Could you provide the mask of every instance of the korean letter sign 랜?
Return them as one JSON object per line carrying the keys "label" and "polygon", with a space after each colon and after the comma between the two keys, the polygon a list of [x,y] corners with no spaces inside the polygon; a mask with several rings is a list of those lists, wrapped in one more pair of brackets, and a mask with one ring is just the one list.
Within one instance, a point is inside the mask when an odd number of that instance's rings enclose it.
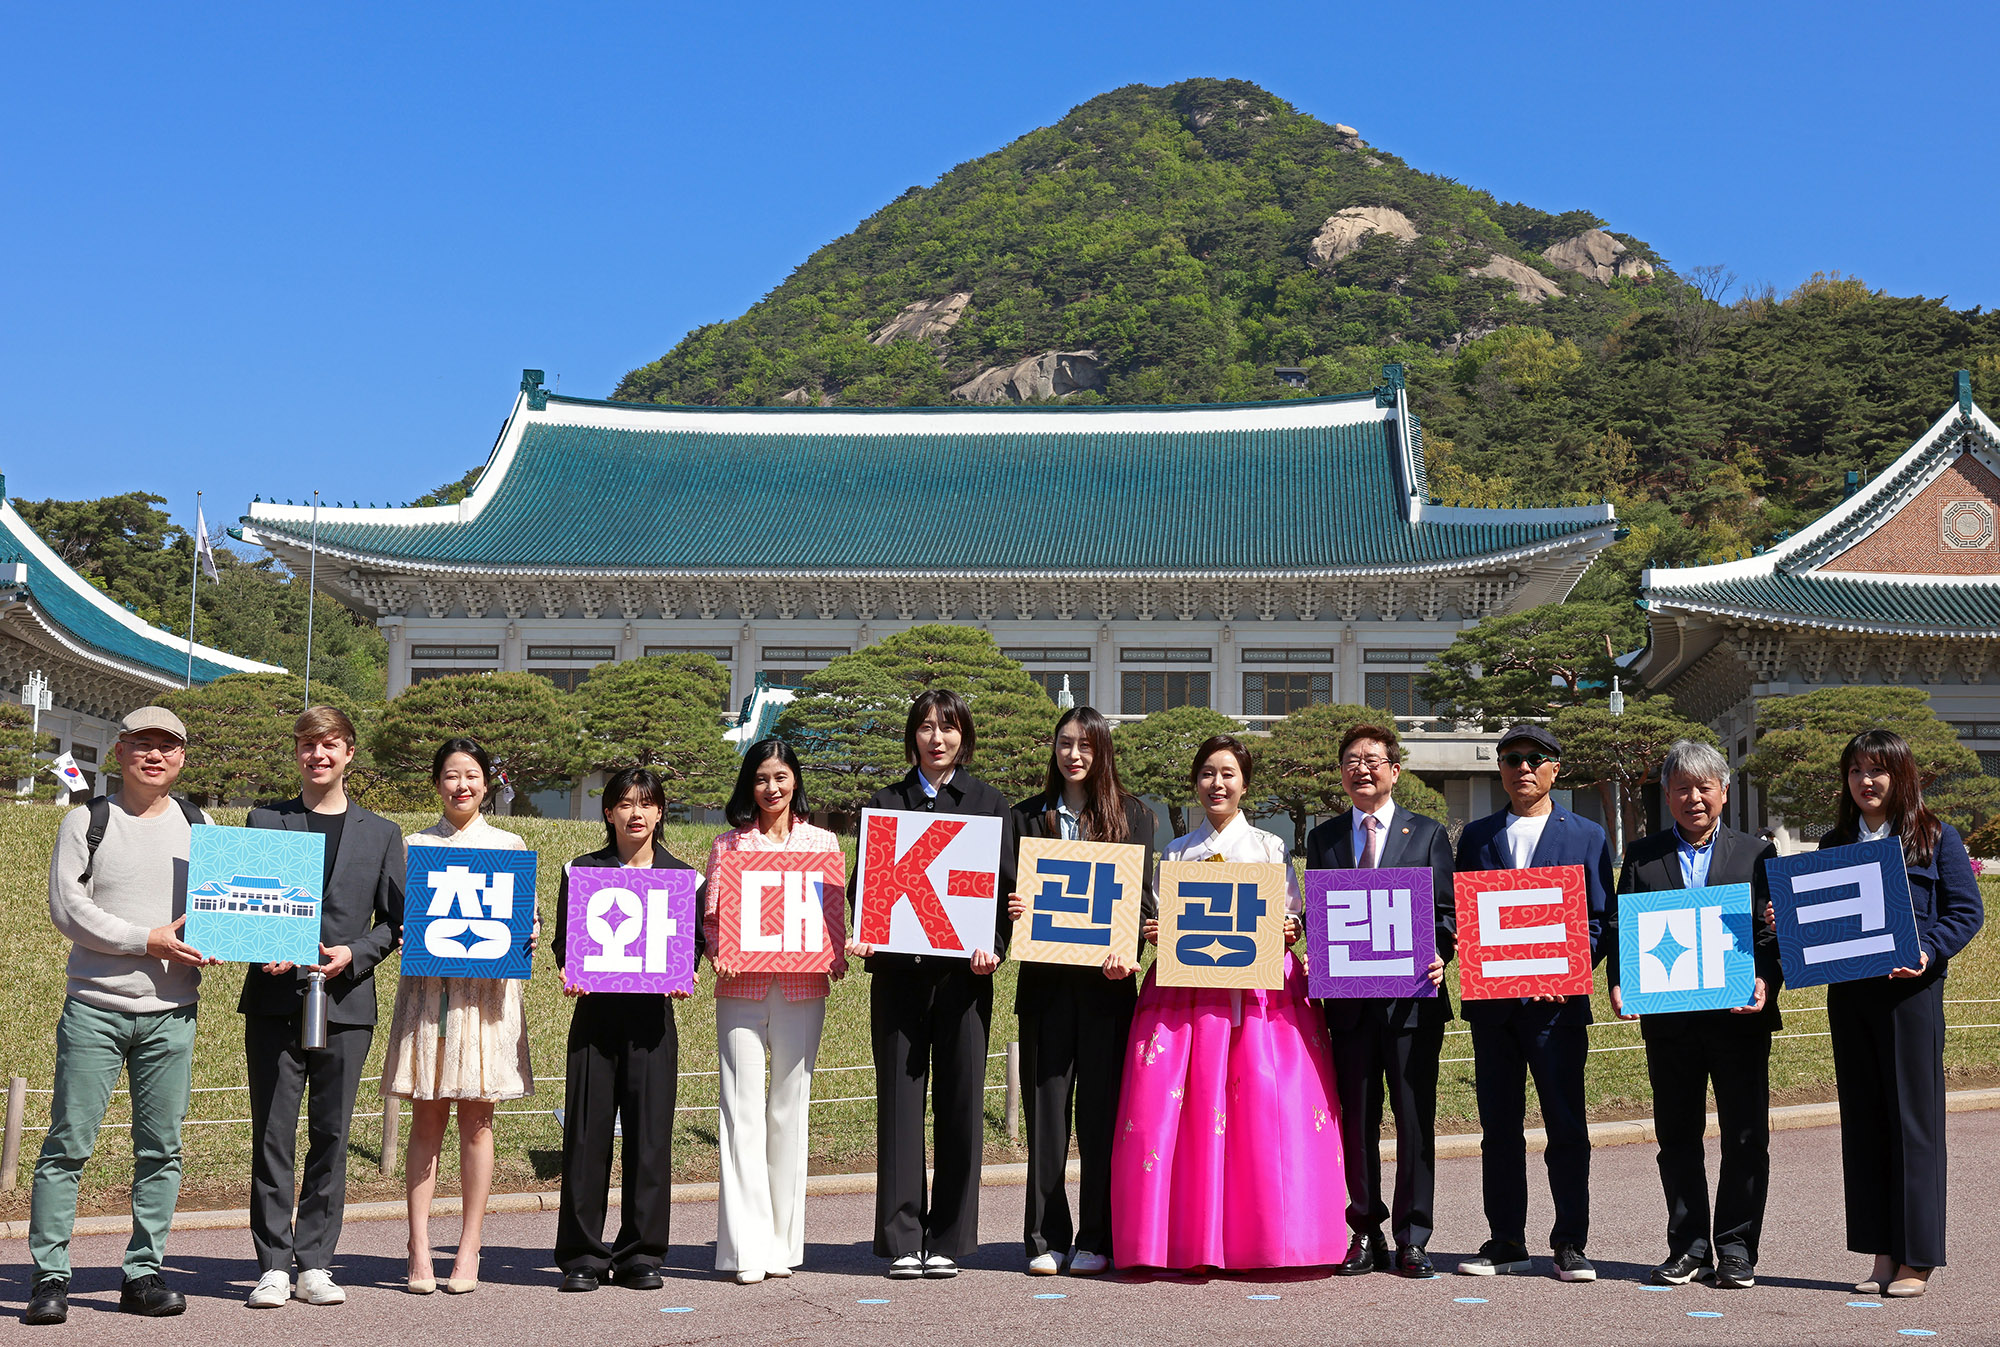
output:
{"label": "korean letter sign \ub79c", "polygon": [[1401,997],[1435,997],[1437,993],[1427,974],[1436,946],[1432,872],[1427,868],[1308,870],[1302,884],[1309,959],[1309,995],[1318,998]]}
{"label": "korean letter sign \ub79c", "polygon": [[1137,955],[1146,850],[1139,845],[1024,837],[1020,847],[1017,886],[1028,908],[1015,924],[1010,952],[1020,961],[1098,967],[1115,951],[1131,963]]}
{"label": "korean letter sign \ub79c", "polygon": [[1541,995],[1588,995],[1593,988],[1586,876],[1580,865],[1459,873],[1454,879],[1462,999],[1520,998]]}
{"label": "korean letter sign \ub79c", "polygon": [[191,830],[187,883],[186,923],[180,938],[202,954],[229,962],[318,964],[325,838],[318,834],[285,830],[203,826]]}
{"label": "korean letter sign \ub79c", "polygon": [[401,970],[407,974],[525,980],[530,974],[529,938],[534,930],[537,856],[535,852],[448,847],[411,846],[408,851]]}
{"label": "korean letter sign \ub79c", "polygon": [[1767,860],[1766,868],[1785,984],[1795,988],[1885,976],[1897,967],[1915,968],[1920,961],[1919,944],[1900,838],[1888,838]]}
{"label": "korean letter sign \ub79c", "polygon": [[694,984],[697,874],[693,870],[574,866],[570,868],[563,977],[568,984],[590,992],[656,993],[692,992]]}
{"label": "korean letter sign \ub79c", "polygon": [[975,951],[993,952],[1003,821],[997,817],[945,815],[916,811],[862,810],[857,884],[860,896],[856,940],[883,951],[970,959]]}
{"label": "korean letter sign \ub79c", "polygon": [[1625,1014],[1652,1014],[1737,1008],[1747,1005],[1753,997],[1755,978],[1751,887],[1746,883],[1617,895],[1619,985]]}
{"label": "korean letter sign \ub79c", "polygon": [[1164,862],[1160,868],[1160,952],[1154,972],[1160,986],[1277,990],[1284,985],[1283,931],[1286,912],[1286,867],[1280,863]]}
{"label": "korean letter sign \ub79c", "polygon": [[721,854],[709,879],[717,913],[718,959],[739,973],[828,973],[844,940],[845,871],[843,858],[839,852],[740,851]]}

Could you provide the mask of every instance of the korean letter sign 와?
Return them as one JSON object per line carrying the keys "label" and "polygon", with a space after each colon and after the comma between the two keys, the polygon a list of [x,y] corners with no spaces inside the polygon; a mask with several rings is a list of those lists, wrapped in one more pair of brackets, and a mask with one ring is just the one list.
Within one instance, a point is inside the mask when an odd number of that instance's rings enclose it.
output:
{"label": "korean letter sign \uc640", "polygon": [[573,866],[569,871],[568,906],[565,918],[564,978],[567,984],[591,992],[668,993],[692,991],[695,966],[695,893],[700,877],[693,870]]}
{"label": "korean letter sign \uc640", "polygon": [[180,938],[204,955],[232,962],[318,964],[325,839],[318,834],[285,830],[202,826],[191,831],[187,886],[187,920]]}
{"label": "korean letter sign \uc640", "polygon": [[1115,951],[1129,962],[1136,961],[1145,869],[1145,849],[1139,845],[1024,837],[1020,847],[1017,886],[1028,907],[1015,924],[1010,952],[1020,961],[1098,967]]}
{"label": "korean letter sign \uc640", "polygon": [[722,853],[708,879],[717,915],[718,950],[715,957],[735,971],[746,973],[828,973],[845,941],[845,878],[843,857],[839,852],[738,851]]}
{"label": "korean letter sign \uc640", "polygon": [[1550,995],[1588,995],[1593,988],[1586,875],[1580,865],[1460,873],[1454,877],[1462,999],[1498,999]]}
{"label": "korean letter sign \uc640", "polygon": [[411,846],[408,852],[401,970],[408,974],[498,979],[526,979],[530,974],[529,938],[534,930],[537,856],[534,852],[448,847]]}
{"label": "korean letter sign \uc640", "polygon": [[1303,894],[1309,957],[1309,996],[1325,998],[1436,996],[1427,972],[1436,947],[1432,872],[1426,868],[1308,870],[1304,875]]}
{"label": "korean letter sign \uc640", "polygon": [[979,951],[993,953],[1003,822],[998,817],[945,815],[924,812],[863,809],[857,882],[860,894],[856,941],[885,951],[966,958]]}
{"label": "korean letter sign \uc640", "polygon": [[1918,939],[1900,838],[1883,839],[1767,860],[1766,866],[1785,985],[1796,988],[1885,976],[1897,967],[1916,968],[1920,960]]}

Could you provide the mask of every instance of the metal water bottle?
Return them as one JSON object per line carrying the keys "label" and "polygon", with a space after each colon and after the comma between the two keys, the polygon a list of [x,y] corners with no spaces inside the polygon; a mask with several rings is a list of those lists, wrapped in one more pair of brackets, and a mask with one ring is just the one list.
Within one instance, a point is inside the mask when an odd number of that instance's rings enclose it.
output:
{"label": "metal water bottle", "polygon": [[327,1047],[328,1029],[328,998],[325,973],[315,971],[309,973],[302,1018],[302,1047],[309,1050],[323,1049]]}

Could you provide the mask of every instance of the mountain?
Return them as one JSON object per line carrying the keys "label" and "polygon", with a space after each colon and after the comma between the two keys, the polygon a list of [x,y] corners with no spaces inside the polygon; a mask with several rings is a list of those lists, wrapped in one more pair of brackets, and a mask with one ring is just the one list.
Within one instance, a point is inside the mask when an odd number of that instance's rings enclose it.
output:
{"label": "mountain", "polygon": [[[2000,318],[1933,299],[1890,297],[1834,270],[1786,294],[1741,294],[1724,267],[1679,267],[1586,210],[1550,214],[1417,169],[1348,127],[1322,122],[1246,81],[1199,79],[1161,88],[1132,85],[1091,99],[1057,122],[906,193],[815,254],[740,318],[700,328],[620,382],[615,398],[675,403],[883,405],[1050,399],[1134,403],[1254,400],[1369,388],[1386,362],[1403,363],[1426,428],[1433,489],[1451,502],[1524,504],[1603,495],[1615,500],[1634,531],[1587,576],[1578,597],[1628,596],[1648,556],[1670,564],[1747,548],[1814,517],[1839,499],[1847,471],[1879,471],[1946,406],[1952,369],[1971,368],[1982,397],[2000,394]],[[1303,391],[1279,384],[1279,366],[1302,370]]]}

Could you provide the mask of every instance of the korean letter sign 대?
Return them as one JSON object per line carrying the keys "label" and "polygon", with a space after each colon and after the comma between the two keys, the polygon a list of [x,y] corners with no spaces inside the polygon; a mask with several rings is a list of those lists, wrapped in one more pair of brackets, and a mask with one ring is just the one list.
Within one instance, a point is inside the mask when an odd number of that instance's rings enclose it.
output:
{"label": "korean letter sign \ub300", "polygon": [[718,957],[735,971],[749,973],[827,973],[844,941],[845,872],[843,858],[839,852],[741,851],[721,854],[709,879],[718,919]]}

